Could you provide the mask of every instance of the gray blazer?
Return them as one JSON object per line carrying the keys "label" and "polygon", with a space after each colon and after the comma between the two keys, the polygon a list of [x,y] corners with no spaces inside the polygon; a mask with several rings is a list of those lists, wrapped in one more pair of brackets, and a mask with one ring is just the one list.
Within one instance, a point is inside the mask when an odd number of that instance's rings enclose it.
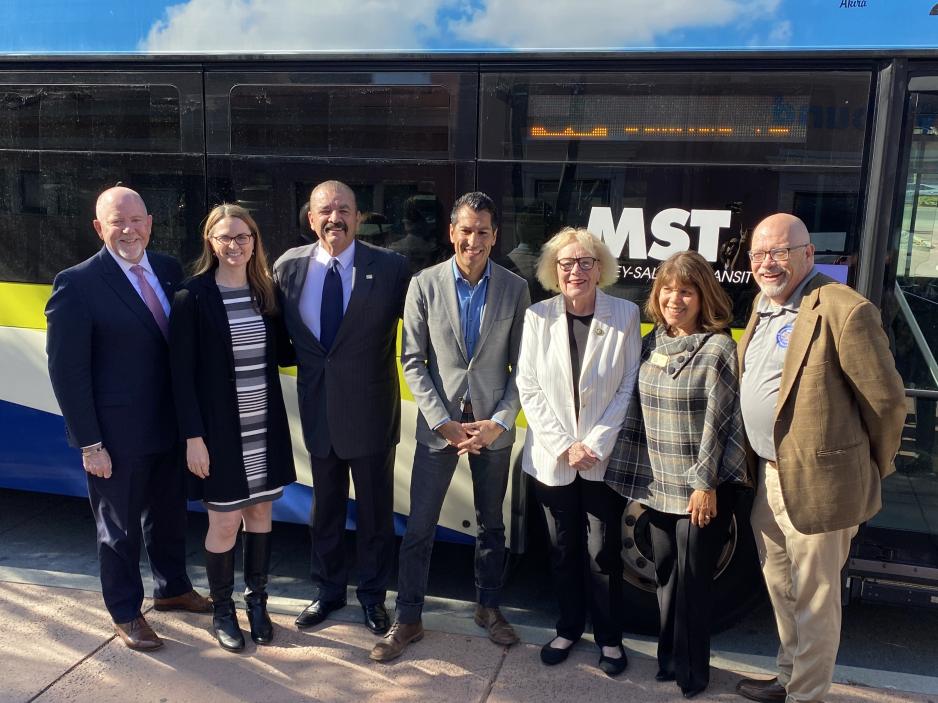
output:
{"label": "gray blazer", "polygon": [[493,262],[486,295],[486,306],[473,359],[469,361],[460,323],[458,302],[451,259],[422,271],[412,279],[407,295],[404,314],[401,361],[405,378],[419,408],[416,437],[419,443],[438,449],[444,449],[448,444],[433,428],[447,419],[460,420],[462,399],[468,388],[476,420],[495,419],[510,429],[499,436],[489,448],[500,449],[511,445],[515,437],[514,423],[520,407],[515,375],[525,312],[530,302],[527,284],[524,280]]}
{"label": "gray blazer", "polygon": [[287,250],[274,265],[274,279],[279,289],[284,320],[295,349],[298,369],[297,383],[298,401],[305,445],[313,457],[327,457],[331,447],[342,460],[385,452],[398,443],[400,435],[400,391],[396,359],[396,334],[410,275],[406,259],[397,254],[356,240],[354,262],[354,283],[349,302],[332,348],[327,352],[305,324],[300,314],[299,304],[311,257],[318,243]]}

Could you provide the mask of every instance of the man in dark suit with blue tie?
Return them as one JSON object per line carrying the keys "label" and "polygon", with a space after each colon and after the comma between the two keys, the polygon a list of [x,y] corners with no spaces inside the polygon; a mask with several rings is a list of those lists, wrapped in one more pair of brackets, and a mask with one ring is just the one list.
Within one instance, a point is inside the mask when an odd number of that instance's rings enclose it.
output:
{"label": "man in dark suit with blue tie", "polygon": [[359,216],[354,192],[342,182],[327,181],[314,188],[310,197],[309,223],[319,242],[289,250],[274,265],[274,277],[280,289],[285,322],[296,351],[298,401],[305,443],[310,455],[314,494],[310,522],[312,541],[312,578],[318,586],[318,597],[297,617],[296,626],[303,628],[320,624],[331,612],[345,605],[348,571],[345,559],[344,539],[350,472],[356,494],[358,597],[363,609],[365,625],[375,634],[384,634],[391,624],[384,604],[394,551],[393,506],[394,449],[400,436],[400,394],[396,356],[396,335],[410,276],[406,258],[355,239]]}
{"label": "man in dark suit with blue tie", "polygon": [[123,186],[105,190],[97,199],[94,227],[105,245],[95,256],[57,274],[46,310],[49,370],[53,388],[62,411],[70,444],[80,449],[97,530],[102,595],[118,635],[131,649],[152,650],[163,645],[141,613],[144,590],[139,568],[140,542],[144,542],[155,582],[154,607],[158,610],[210,611],[211,603],[193,590],[185,569],[185,488],[171,390],[167,343],[169,302],[183,274],[177,260],[146,251],[153,221],[138,193]]}

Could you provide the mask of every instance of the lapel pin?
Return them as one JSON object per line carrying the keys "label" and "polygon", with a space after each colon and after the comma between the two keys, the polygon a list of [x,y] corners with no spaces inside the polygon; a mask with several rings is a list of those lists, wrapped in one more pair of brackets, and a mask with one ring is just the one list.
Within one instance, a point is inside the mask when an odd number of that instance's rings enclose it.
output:
{"label": "lapel pin", "polygon": [[366,274],[366,280],[370,280],[373,279],[373,274]]}

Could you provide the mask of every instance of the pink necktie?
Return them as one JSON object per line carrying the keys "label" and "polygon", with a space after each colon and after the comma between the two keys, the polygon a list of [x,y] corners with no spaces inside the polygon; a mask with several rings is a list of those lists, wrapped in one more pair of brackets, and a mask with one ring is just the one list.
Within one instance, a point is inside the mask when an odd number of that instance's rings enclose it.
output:
{"label": "pink necktie", "polygon": [[168,339],[168,321],[164,310],[155,292],[147,280],[145,274],[145,269],[138,264],[129,269],[138,277],[141,293],[144,301],[162,332],[164,337]]}

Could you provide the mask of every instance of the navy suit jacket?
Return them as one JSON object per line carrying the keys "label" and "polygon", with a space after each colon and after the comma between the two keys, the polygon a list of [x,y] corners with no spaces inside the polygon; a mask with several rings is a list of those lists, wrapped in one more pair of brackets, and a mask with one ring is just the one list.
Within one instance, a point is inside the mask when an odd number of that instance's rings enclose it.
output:
{"label": "navy suit jacket", "polygon": [[[45,312],[47,319],[47,350],[50,376],[55,394],[62,411],[70,444],[77,447],[89,446],[101,441],[112,455],[131,456],[166,452],[176,448],[178,435],[173,403],[167,342],[148,308],[107,249],[103,248],[97,254],[57,275]],[[182,278],[182,270],[175,258],[148,251],[148,259],[169,301]]]}
{"label": "navy suit jacket", "polygon": [[331,447],[341,459],[358,458],[386,451],[398,443],[400,435],[400,390],[397,369],[397,331],[410,278],[410,269],[404,256],[356,240],[354,262],[354,283],[350,299],[332,348],[328,352],[301,319],[299,304],[315,244],[289,249],[274,265],[274,277],[280,290],[284,320],[294,346],[298,366],[297,391],[304,438],[308,450],[313,457],[327,457]]}

